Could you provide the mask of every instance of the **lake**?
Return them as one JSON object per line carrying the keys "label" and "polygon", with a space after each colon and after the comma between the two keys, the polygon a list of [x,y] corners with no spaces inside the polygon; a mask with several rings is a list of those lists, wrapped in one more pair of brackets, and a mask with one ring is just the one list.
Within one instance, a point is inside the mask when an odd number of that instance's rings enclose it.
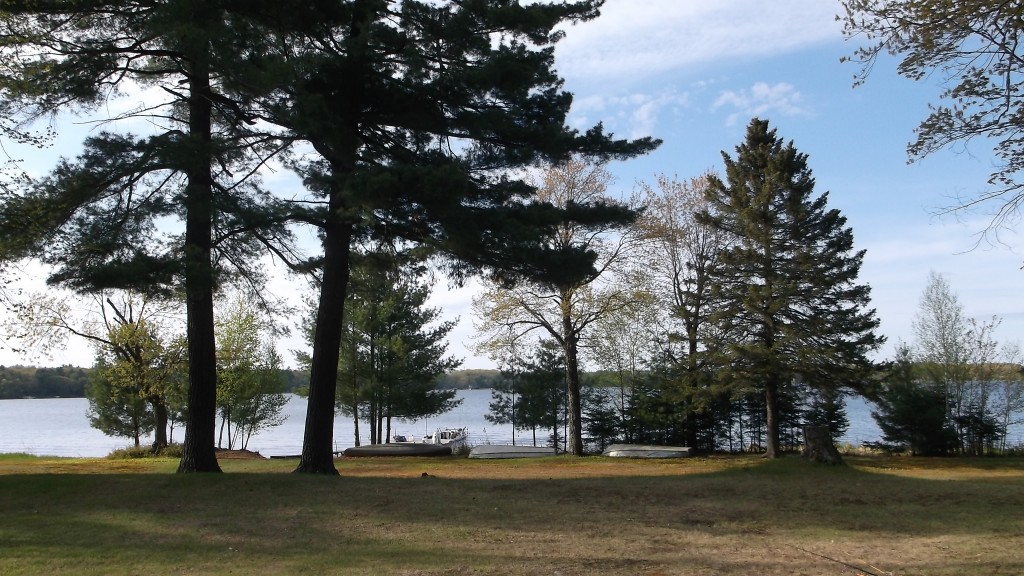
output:
{"label": "lake", "polygon": [[[88,403],[85,398],[64,398],[60,399],[34,399],[0,400],[0,453],[15,453],[76,457],[99,457],[130,444],[127,439],[109,437],[90,427],[86,414]],[[441,416],[413,422],[394,422],[392,432],[409,436],[422,436],[439,427],[466,427],[469,431],[471,444],[512,444],[513,432],[511,425],[499,426],[488,423],[485,418],[491,397],[489,389],[459,391],[457,397],[463,401],[459,407]],[[301,452],[306,406],[306,399],[290,395],[284,410],[286,419],[283,425],[253,436],[247,448],[266,456],[293,455]],[[857,445],[863,442],[878,440],[881,434],[870,416],[870,407],[861,398],[848,398],[847,406],[850,429],[839,442]],[[335,422],[335,449],[341,450],[354,444],[354,429],[350,418],[339,415]],[[516,432],[516,443],[531,443],[527,432]],[[181,427],[173,431],[173,441],[182,441],[184,432]],[[363,425],[362,444],[370,442]]]}

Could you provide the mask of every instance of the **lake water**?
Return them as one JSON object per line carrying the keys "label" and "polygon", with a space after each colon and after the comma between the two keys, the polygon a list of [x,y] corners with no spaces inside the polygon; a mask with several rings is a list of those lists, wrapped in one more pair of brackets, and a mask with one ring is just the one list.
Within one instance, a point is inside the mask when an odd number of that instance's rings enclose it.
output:
{"label": "lake water", "polygon": [[[130,444],[125,438],[109,437],[90,427],[86,414],[88,403],[84,398],[36,399],[0,400],[0,453],[16,452],[43,455],[78,457],[99,457]],[[471,444],[512,444],[513,432],[511,426],[498,426],[488,423],[485,418],[491,397],[489,389],[459,391],[457,397],[463,401],[455,410],[434,418],[412,422],[394,422],[392,432],[409,436],[422,436],[439,427],[466,427],[469,431]],[[284,411],[287,418],[283,425],[253,436],[247,448],[265,456],[292,455],[301,453],[306,405],[305,398],[291,396]],[[878,440],[881,434],[870,416],[870,407],[861,398],[849,398],[847,407],[850,424],[849,431],[839,442],[857,445],[863,442]],[[354,444],[353,424],[348,417],[340,416],[335,420],[335,448],[341,450]],[[527,432],[516,432],[516,443],[531,443]],[[173,440],[182,441],[184,432],[181,427],[173,431]],[[363,433],[361,443],[369,443],[368,434]]]}

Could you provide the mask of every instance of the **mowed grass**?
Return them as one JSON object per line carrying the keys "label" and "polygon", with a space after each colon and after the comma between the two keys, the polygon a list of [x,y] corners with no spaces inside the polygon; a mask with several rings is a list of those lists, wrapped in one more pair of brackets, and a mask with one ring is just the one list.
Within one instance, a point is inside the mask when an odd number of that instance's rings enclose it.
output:
{"label": "mowed grass", "polygon": [[0,455],[0,574],[401,574],[405,575],[632,574],[883,575],[1024,574],[1024,459],[924,459],[889,457],[850,457],[844,468],[808,464],[793,456],[771,462],[748,456],[645,461],[597,457],[491,461],[444,459],[371,458],[338,460],[341,477],[314,477],[291,474],[295,460],[221,460],[225,474],[176,475],[174,460],[63,459]]}

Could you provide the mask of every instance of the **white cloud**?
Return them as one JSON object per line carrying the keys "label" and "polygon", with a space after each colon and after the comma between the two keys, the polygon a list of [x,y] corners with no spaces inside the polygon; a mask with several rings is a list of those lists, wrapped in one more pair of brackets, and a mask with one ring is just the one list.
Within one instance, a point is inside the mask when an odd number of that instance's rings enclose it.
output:
{"label": "white cloud", "polygon": [[776,113],[786,116],[813,116],[811,109],[805,104],[803,96],[793,85],[783,82],[772,84],[757,82],[749,89],[738,91],[723,91],[713,104],[711,109],[728,108],[736,111],[727,118],[727,124],[734,125],[741,114],[747,117],[754,116],[763,116],[769,113]]}
{"label": "white cloud", "polygon": [[572,126],[579,128],[588,128],[593,122],[593,118],[601,119],[609,131],[633,139],[648,136],[659,136],[658,125],[664,114],[674,112],[689,105],[689,94],[684,92],[664,91],[657,94],[634,93],[621,96],[604,96],[598,95],[582,98],[574,102],[572,114],[569,121]]}
{"label": "white cloud", "polygon": [[872,304],[882,322],[881,333],[890,338],[881,356],[890,356],[898,340],[913,341],[912,324],[916,311],[930,271],[943,275],[959,298],[966,316],[984,319],[997,315],[1005,320],[995,336],[1002,342],[1021,341],[1024,336],[1024,315],[1019,295],[1024,286],[1024,279],[1017,270],[1024,256],[1004,247],[974,247],[965,231],[983,229],[984,221],[972,220],[964,223],[937,223],[927,226],[906,226],[877,231],[862,247],[867,249],[860,280],[872,286]]}
{"label": "white cloud", "polygon": [[609,0],[602,9],[602,15],[595,20],[567,28],[567,37],[556,46],[558,71],[572,83],[591,82],[626,84],[638,79],[671,72],[687,66],[712,65],[729,59],[754,57],[764,59],[812,45],[840,39],[839,27],[834,18],[839,5],[819,0],[792,0],[782,3],[753,0],[733,0],[726,2],[707,0]]}

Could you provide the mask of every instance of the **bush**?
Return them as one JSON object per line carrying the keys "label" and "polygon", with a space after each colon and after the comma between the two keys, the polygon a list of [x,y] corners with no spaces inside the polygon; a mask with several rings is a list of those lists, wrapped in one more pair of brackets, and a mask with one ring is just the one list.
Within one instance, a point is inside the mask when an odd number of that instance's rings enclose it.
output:
{"label": "bush", "polygon": [[180,458],[182,455],[182,444],[173,444],[155,452],[154,452],[150,446],[131,446],[115,450],[106,457],[109,459],[129,459],[152,458],[156,457],[163,458]]}

